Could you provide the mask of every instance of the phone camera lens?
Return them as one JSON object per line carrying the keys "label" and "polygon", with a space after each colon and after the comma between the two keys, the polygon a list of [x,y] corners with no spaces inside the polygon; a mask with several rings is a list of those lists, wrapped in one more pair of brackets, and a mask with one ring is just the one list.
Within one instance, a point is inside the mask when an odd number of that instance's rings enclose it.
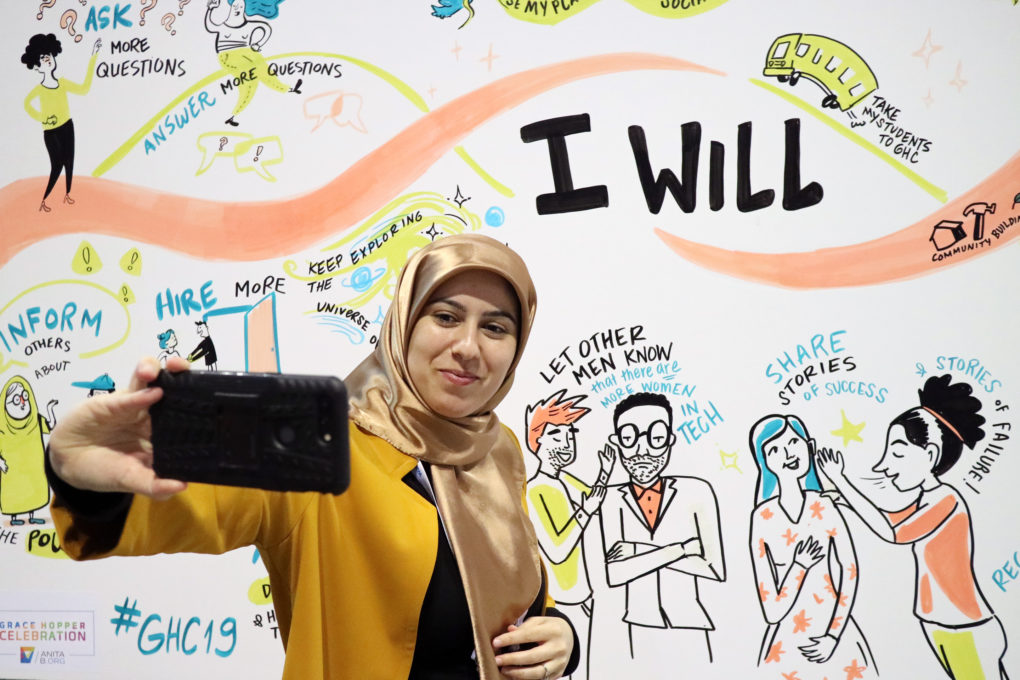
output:
{"label": "phone camera lens", "polygon": [[291,426],[287,424],[281,424],[277,430],[277,437],[280,443],[285,446],[290,446],[296,441],[297,437],[295,429]]}

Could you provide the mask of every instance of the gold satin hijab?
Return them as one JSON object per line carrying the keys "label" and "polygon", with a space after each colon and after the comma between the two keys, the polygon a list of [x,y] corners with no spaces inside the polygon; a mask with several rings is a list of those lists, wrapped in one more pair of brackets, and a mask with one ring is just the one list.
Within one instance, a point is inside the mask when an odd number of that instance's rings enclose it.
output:
{"label": "gold satin hijab", "polygon": [[[430,463],[437,504],[459,566],[470,611],[476,651],[482,680],[501,678],[490,641],[528,610],[543,586],[535,532],[521,504],[526,475],[522,452],[492,411],[508,391],[534,319],[536,300],[535,288],[522,258],[503,244],[480,234],[445,236],[411,256],[398,278],[393,302],[384,319],[377,348],[346,379],[352,419],[359,427],[380,437],[408,455]],[[411,381],[406,361],[409,340],[415,321],[437,287],[461,272],[478,269],[496,273],[509,283],[519,303],[517,350],[503,384],[479,412],[462,418],[448,418],[435,413],[423,399]]]}

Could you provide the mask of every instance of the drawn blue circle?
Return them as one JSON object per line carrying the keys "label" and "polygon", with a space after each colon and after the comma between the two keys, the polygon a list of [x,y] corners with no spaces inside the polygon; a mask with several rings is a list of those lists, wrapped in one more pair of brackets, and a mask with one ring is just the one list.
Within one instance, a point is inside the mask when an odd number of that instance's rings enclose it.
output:
{"label": "drawn blue circle", "polygon": [[488,209],[485,215],[485,221],[487,225],[494,227],[499,227],[503,225],[505,221],[505,214],[501,208],[494,206]]}

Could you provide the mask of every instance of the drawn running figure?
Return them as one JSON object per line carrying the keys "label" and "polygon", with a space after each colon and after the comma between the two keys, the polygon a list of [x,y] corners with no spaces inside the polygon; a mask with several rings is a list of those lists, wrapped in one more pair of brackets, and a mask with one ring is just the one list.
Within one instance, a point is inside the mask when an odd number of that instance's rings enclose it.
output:
{"label": "drawn running figure", "polygon": [[[64,78],[56,77],[57,62],[56,58],[62,51],[61,42],[52,34],[35,34],[30,39],[20,60],[29,69],[41,74],[41,83],[30,91],[24,102],[25,111],[34,119],[42,124],[44,141],[50,161],[50,175],[39,210],[48,213],[52,209],[45,203],[63,169],[65,180],[65,194],[63,202],[71,206],[75,202],[70,195],[72,183],[75,146],[75,131],[68,104],[67,94],[86,95],[90,89],[95,71],[98,51],[101,47],[101,40],[97,39],[93,47],[84,82],[76,83]],[[32,106],[35,99],[39,99],[39,107]]]}
{"label": "drawn running figure", "polygon": [[205,17],[205,27],[207,31],[216,35],[216,49],[220,63],[237,81],[238,101],[226,123],[235,126],[239,125],[235,117],[248,106],[260,82],[280,92],[292,92],[300,94],[301,79],[297,80],[293,87],[288,86],[271,73],[261,50],[270,38],[272,30],[268,22],[248,19],[252,16],[260,16],[270,20],[278,15],[278,4],[283,0],[228,0],[231,12],[221,24],[212,19],[213,10],[220,6],[220,0],[209,0]]}
{"label": "drawn running figure", "polygon": [[757,504],[751,515],[750,549],[761,609],[767,624],[757,664],[776,669],[785,676],[808,680],[835,677],[841,668],[852,678],[870,678],[878,676],[869,647],[851,615],[858,582],[857,561],[854,546],[845,522],[830,499],[822,495],[814,464],[815,445],[802,421],[795,415],[766,415],[751,427],[749,440],[759,472],[756,494]]}
{"label": "drawn running figure", "polygon": [[950,374],[930,377],[919,392],[920,405],[903,412],[890,423],[883,456],[872,470],[886,477],[899,491],[916,493],[916,500],[898,512],[882,511],[845,476],[843,459],[839,451],[819,450],[819,466],[865,523],[885,542],[912,545],[916,567],[914,612],[929,645],[948,676],[954,680],[1007,679],[1002,660],[1006,647],[1005,631],[982,594],[973,572],[973,527],[965,500],[957,490],[939,480],[961,457],[964,445],[971,449],[986,435],[980,426],[986,421],[979,413],[981,406],[968,383],[952,383]]}

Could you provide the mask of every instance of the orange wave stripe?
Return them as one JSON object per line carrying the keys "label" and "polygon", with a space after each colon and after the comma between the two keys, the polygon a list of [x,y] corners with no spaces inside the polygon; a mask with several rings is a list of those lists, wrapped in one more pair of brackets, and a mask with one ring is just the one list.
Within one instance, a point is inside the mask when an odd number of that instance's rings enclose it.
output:
{"label": "orange wave stripe", "polygon": [[[276,257],[299,250],[347,229],[408,187],[463,138],[485,122],[543,92],[583,78],[634,70],[674,70],[726,75],[719,71],[684,60],[651,54],[627,53],[593,56],[545,66],[508,76],[461,96],[427,114],[366,155],[326,185],[314,191],[288,199],[260,202],[222,202],[186,197],[101,178],[74,177],[75,207],[62,205],[58,191],[51,195],[52,214],[38,212],[46,177],[19,180],[0,190],[0,213],[6,222],[0,242],[0,266],[29,244],[60,234],[83,232],[116,236],[148,243],[209,260],[248,261]],[[39,156],[46,157],[40,143]]]}
{"label": "orange wave stripe", "polygon": [[[1020,187],[1020,152],[1002,167],[968,192],[952,201],[922,220],[889,235],[862,243],[807,252],[768,254],[728,250],[683,239],[656,228],[655,233],[665,244],[682,257],[705,268],[746,280],[793,288],[822,288],[861,286],[923,276],[983,255],[1012,241],[1020,232],[1020,223],[1013,224],[998,238],[992,235],[993,228],[1011,216],[1020,217],[1020,212],[1013,207],[1013,200]],[[959,253],[940,261],[932,261],[937,250],[929,240],[934,226],[942,220],[961,221],[969,236],[960,245],[972,242],[974,215],[963,215],[963,209],[975,202],[996,203],[996,213],[985,215],[984,236],[992,241],[991,246]]]}

